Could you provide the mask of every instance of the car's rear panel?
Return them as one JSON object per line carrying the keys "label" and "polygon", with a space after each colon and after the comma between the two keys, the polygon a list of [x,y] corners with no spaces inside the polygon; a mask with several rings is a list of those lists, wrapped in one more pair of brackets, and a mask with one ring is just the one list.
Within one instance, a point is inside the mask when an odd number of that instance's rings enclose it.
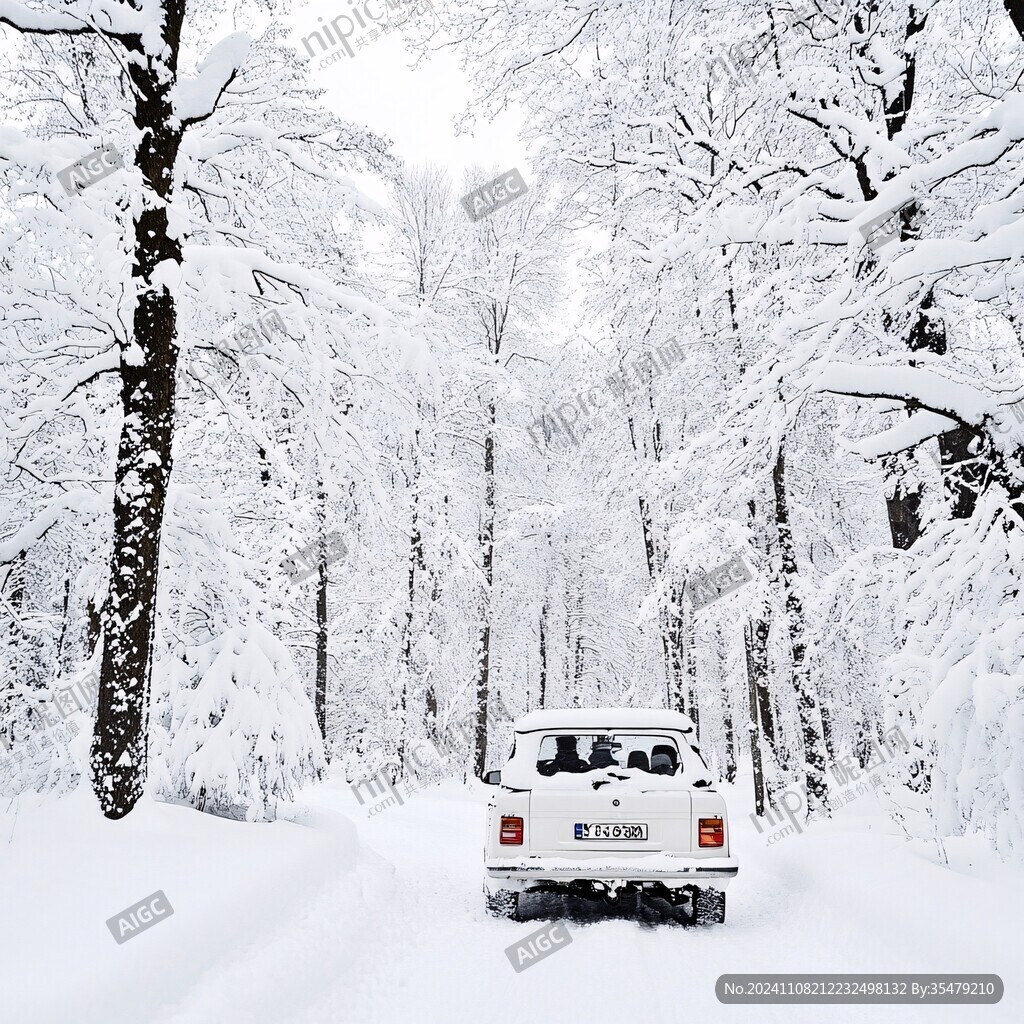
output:
{"label": "car's rear panel", "polygon": [[[691,826],[691,793],[681,789],[641,791],[637,782],[604,785],[596,792],[536,790],[530,795],[530,844],[527,853],[554,856],[576,856],[605,851],[647,853],[670,852],[690,852],[693,844],[693,830]],[[576,838],[578,825],[605,824],[637,824],[645,827],[648,838]]]}

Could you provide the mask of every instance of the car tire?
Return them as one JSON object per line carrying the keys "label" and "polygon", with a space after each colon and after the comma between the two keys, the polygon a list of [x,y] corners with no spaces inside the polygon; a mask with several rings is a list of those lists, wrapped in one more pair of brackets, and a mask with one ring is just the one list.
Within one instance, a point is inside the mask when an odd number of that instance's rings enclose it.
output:
{"label": "car tire", "polygon": [[694,924],[721,924],[725,922],[726,895],[724,891],[712,888],[698,888],[694,895]]}
{"label": "car tire", "polygon": [[501,889],[490,891],[484,888],[484,896],[486,909],[491,916],[507,918],[513,920],[518,920],[519,910],[519,899],[520,893],[516,891]]}

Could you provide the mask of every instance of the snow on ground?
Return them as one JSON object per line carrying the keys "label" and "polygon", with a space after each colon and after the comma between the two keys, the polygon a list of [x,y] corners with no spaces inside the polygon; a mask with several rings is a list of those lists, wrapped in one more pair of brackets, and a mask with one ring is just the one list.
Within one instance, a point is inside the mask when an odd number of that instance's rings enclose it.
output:
{"label": "snow on ground", "polygon": [[[741,870],[730,890],[726,925],[689,929],[648,914],[649,921],[568,907],[573,943],[517,975],[502,951],[541,924],[487,918],[480,899],[483,810],[488,788],[447,782],[369,818],[342,778],[305,793],[290,822],[251,826],[198,814],[184,807],[144,802],[122,823],[103,822],[85,789],[61,800],[24,796],[11,804],[0,833],[0,914],[5,936],[0,954],[1,1024],[130,1024],[336,1024],[502,1022],[741,1021],[1024,1021],[1020,924],[1024,903],[1024,873],[998,863],[980,841],[948,845],[948,870],[922,844],[906,842],[868,794],[839,812],[836,818],[768,846],[746,818],[749,780],[739,779],[742,792],[726,786]],[[713,990],[720,973],[783,972],[968,972],[1001,974],[1007,993],[995,1006],[722,1006]],[[160,888],[175,910],[171,917],[118,946],[105,920]]]}

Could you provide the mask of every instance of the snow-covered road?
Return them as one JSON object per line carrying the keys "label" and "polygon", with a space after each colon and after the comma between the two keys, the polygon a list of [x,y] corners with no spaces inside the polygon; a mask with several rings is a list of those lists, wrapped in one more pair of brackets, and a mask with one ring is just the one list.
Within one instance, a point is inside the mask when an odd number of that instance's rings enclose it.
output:
{"label": "snow-covered road", "polygon": [[[1018,984],[1022,962],[1018,928],[1024,893],[1019,874],[995,863],[979,843],[950,850],[951,869],[937,867],[923,847],[902,840],[866,796],[830,821],[768,847],[747,821],[740,795],[731,796],[741,874],[730,890],[727,924],[696,929],[603,915],[583,920],[568,916],[573,943],[517,975],[503,949],[541,924],[487,918],[480,900],[481,832],[485,788],[465,789],[453,783],[425,791],[371,818],[340,779],[309,794],[301,825],[251,826],[213,820],[218,834],[207,836],[210,819],[179,808],[151,807],[158,828],[140,815],[133,862],[143,842],[161,853],[151,875],[125,883],[113,867],[99,869],[92,895],[106,891],[76,932],[45,938],[49,957],[77,955],[81,979],[50,973],[43,993],[36,964],[11,975],[15,1016],[2,1015],[2,1022],[75,1020],[76,1024],[215,1024],[335,1024],[563,1022],[783,1021],[1021,1021],[1024,1007]],[[1007,994],[997,1006],[722,1006],[714,995],[715,980],[725,972],[965,972],[1001,974]],[[159,884],[176,908],[174,918],[123,946],[101,938],[102,918]],[[27,825],[7,853],[34,842]],[[31,959],[31,923],[21,952]],[[76,899],[71,889],[46,900]],[[2,911],[19,902],[8,892]],[[65,1015],[52,1015],[58,996]]]}
{"label": "snow-covered road", "polygon": [[[1007,980],[1020,970],[1020,948],[1008,950],[991,925],[997,919],[1010,926],[1005,890],[937,867],[894,835],[857,835],[828,823],[767,848],[742,815],[734,825],[743,857],[741,875],[730,889],[726,926],[690,929],[668,922],[642,925],[622,917],[568,918],[573,944],[517,975],[502,951],[542,923],[495,921],[483,912],[480,896],[483,794],[448,785],[416,796],[371,818],[341,785],[327,791],[326,806],[340,801],[357,825],[362,842],[395,868],[393,878],[354,900],[345,885],[331,887],[313,913],[260,957],[243,989],[259,981],[239,1020],[325,1022],[528,1022],[728,1020],[914,1020],[1024,1020],[1020,994],[1012,987],[997,1007],[797,1006],[723,1006],[715,999],[714,982],[723,972],[826,972],[967,971],[1000,973]],[[176,1024],[209,1019],[198,1015],[174,1018]],[[1016,910],[1024,909],[1018,886]],[[207,1000],[197,993],[197,1012]],[[278,1006],[268,1015],[268,999]]]}

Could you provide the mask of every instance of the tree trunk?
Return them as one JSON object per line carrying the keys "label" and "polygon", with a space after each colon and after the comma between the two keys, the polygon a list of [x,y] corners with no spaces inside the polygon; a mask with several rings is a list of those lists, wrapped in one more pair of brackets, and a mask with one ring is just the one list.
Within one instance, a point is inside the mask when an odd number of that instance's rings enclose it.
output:
{"label": "tree trunk", "polygon": [[[979,436],[963,425],[939,435],[938,442],[944,495],[949,506],[952,518],[963,520],[971,518],[976,507],[977,497],[987,482],[988,474],[986,464],[979,452]],[[934,311],[934,291],[930,288],[921,301],[918,317],[907,342],[911,351],[925,351],[938,355],[947,355],[948,347],[944,321]],[[916,228],[903,232],[909,237],[917,237]]]}
{"label": "tree trunk", "polygon": [[835,763],[835,753],[832,736],[831,718],[826,699],[819,702],[825,748],[829,758],[830,763]]}
{"label": "tree trunk", "polygon": [[688,695],[689,707],[687,713],[694,723],[698,744],[700,740],[700,711],[697,696],[697,678],[695,622],[692,610],[683,620],[682,636],[683,640],[683,660],[686,670],[688,685]]}
{"label": "tree trunk", "polygon": [[[893,495],[886,498],[887,513],[893,546],[898,549],[909,550],[921,535],[920,505],[922,497],[920,487],[909,487],[898,479],[894,485]],[[898,459],[884,459],[883,464],[889,473],[893,475],[897,474]]]}
{"label": "tree trunk", "polygon": [[736,755],[734,731],[729,691],[727,686],[722,686],[723,720],[725,736],[726,760],[725,781],[732,784],[735,780],[737,768],[736,763]]}
{"label": "tree trunk", "polygon": [[792,657],[792,683],[796,697],[804,749],[804,755],[808,813],[828,810],[821,722],[817,698],[812,686],[806,661],[806,629],[802,604],[798,588],[799,576],[788,512],[788,502],[785,485],[784,437],[780,443],[773,474],[777,530],[781,567],[781,581],[786,599],[787,619]]}
{"label": "tree trunk", "polygon": [[655,549],[652,525],[652,519],[649,502],[641,495],[638,500],[649,577],[652,581],[656,576]]}
{"label": "tree trunk", "polygon": [[[425,563],[419,513],[419,493],[420,461],[419,448],[420,430],[418,425],[414,437],[409,488],[412,502],[407,577],[407,602],[402,633],[401,658],[404,673],[409,680],[415,679],[417,674],[414,668],[413,647],[414,623],[416,607],[417,573],[425,571]],[[422,412],[418,405],[417,414],[421,416]]]}
{"label": "tree trunk", "polygon": [[476,684],[477,714],[475,738],[475,768],[477,777],[482,777],[486,769],[488,734],[487,712],[488,708],[490,643],[491,631],[491,597],[493,577],[493,567],[495,511],[494,441],[496,417],[496,407],[493,399],[488,405],[488,426],[484,449],[485,498],[479,539],[481,544],[484,581],[482,608],[482,625],[479,644],[477,677]]}
{"label": "tree trunk", "polygon": [[60,632],[56,652],[56,669],[55,674],[57,678],[63,677],[64,650],[69,622],[68,613],[70,598],[71,579],[69,574],[65,579]]}
{"label": "tree trunk", "polygon": [[760,618],[751,624],[750,637],[751,648],[750,657],[750,667],[754,680],[760,750],[760,759],[764,781],[763,787],[765,796],[770,802],[777,780],[776,766],[788,767],[788,754],[781,746],[781,737],[777,738],[774,707],[769,687],[768,641],[770,632],[770,623]]}
{"label": "tree trunk", "polygon": [[776,736],[773,710],[768,685],[768,652],[767,647],[770,627],[768,620],[757,620],[751,627],[751,663],[756,691],[760,730],[778,759],[778,752],[775,748]]}
{"label": "tree trunk", "polygon": [[87,601],[86,610],[86,642],[87,656],[91,659],[94,655],[101,636],[101,606],[97,606],[96,602],[91,598]]}
{"label": "tree trunk", "polygon": [[867,767],[870,761],[871,751],[871,745],[869,740],[870,728],[868,724],[868,720],[866,712],[864,716],[857,724],[856,729],[854,752],[859,765],[862,769]]}
{"label": "tree trunk", "polygon": [[698,742],[700,742],[700,712],[695,689],[691,687],[688,694],[689,700],[689,707],[687,713],[693,722]]}
{"label": "tree trunk", "polygon": [[329,759],[330,750],[327,739],[326,716],[326,702],[328,655],[327,563],[326,510],[326,493],[323,486],[322,480],[318,480],[319,559],[316,616],[317,629],[316,654],[315,712],[324,746],[325,756]]}
{"label": "tree trunk", "polygon": [[754,659],[755,643],[755,630],[748,622],[744,634],[748,685],[749,717],[747,728],[750,742],[753,776],[755,815],[764,816],[764,782],[761,752],[761,745],[758,724],[759,715],[758,708],[759,700],[757,688],[757,672]]}
{"label": "tree trunk", "polygon": [[573,686],[574,694],[578,697],[583,691],[584,642],[583,633],[583,581],[581,573],[576,596],[576,611],[577,625],[574,649],[574,660]]}
{"label": "tree trunk", "polygon": [[164,5],[164,38],[169,51],[158,64],[146,59],[132,59],[124,64],[137,92],[134,121],[142,134],[135,160],[154,196],[140,195],[141,210],[136,216],[132,276],[135,295],[131,335],[125,340],[121,366],[122,424],[116,462],[109,592],[102,611],[103,650],[95,730],[90,755],[91,781],[105,817],[117,819],[129,813],[142,793],[147,774],[149,698],[162,525],[172,462],[173,413],[178,350],[175,300],[164,284],[151,283],[156,268],[181,265],[179,234],[168,230],[168,203],[182,128],[173,117],[170,94],[174,84],[184,3],[170,1]]}
{"label": "tree trunk", "polygon": [[667,707],[686,714],[683,681],[685,672],[684,665],[684,643],[683,634],[684,624],[682,600],[682,590],[674,585],[670,591],[669,607],[660,609],[662,643],[666,674]]}
{"label": "tree trunk", "polygon": [[979,439],[975,432],[962,426],[941,434],[938,439],[945,497],[950,509],[952,519],[967,520],[974,514],[978,496],[989,481],[986,463],[978,451]]}
{"label": "tree trunk", "polygon": [[20,613],[24,608],[24,589],[26,554],[25,550],[21,550],[15,557],[12,567],[13,571],[6,576],[13,579],[9,600],[11,605]]}
{"label": "tree trunk", "polygon": [[545,707],[548,671],[548,658],[546,628],[548,609],[547,599],[542,604],[539,625],[540,680],[539,685],[539,698],[538,707],[543,709]]}
{"label": "tree trunk", "polygon": [[[437,731],[438,703],[432,677],[432,666],[428,671],[425,686],[424,700],[427,720],[428,731],[432,737],[436,737]],[[431,603],[428,612],[428,620],[433,626],[433,616],[437,614],[441,595],[440,570],[430,572],[431,582]]]}

